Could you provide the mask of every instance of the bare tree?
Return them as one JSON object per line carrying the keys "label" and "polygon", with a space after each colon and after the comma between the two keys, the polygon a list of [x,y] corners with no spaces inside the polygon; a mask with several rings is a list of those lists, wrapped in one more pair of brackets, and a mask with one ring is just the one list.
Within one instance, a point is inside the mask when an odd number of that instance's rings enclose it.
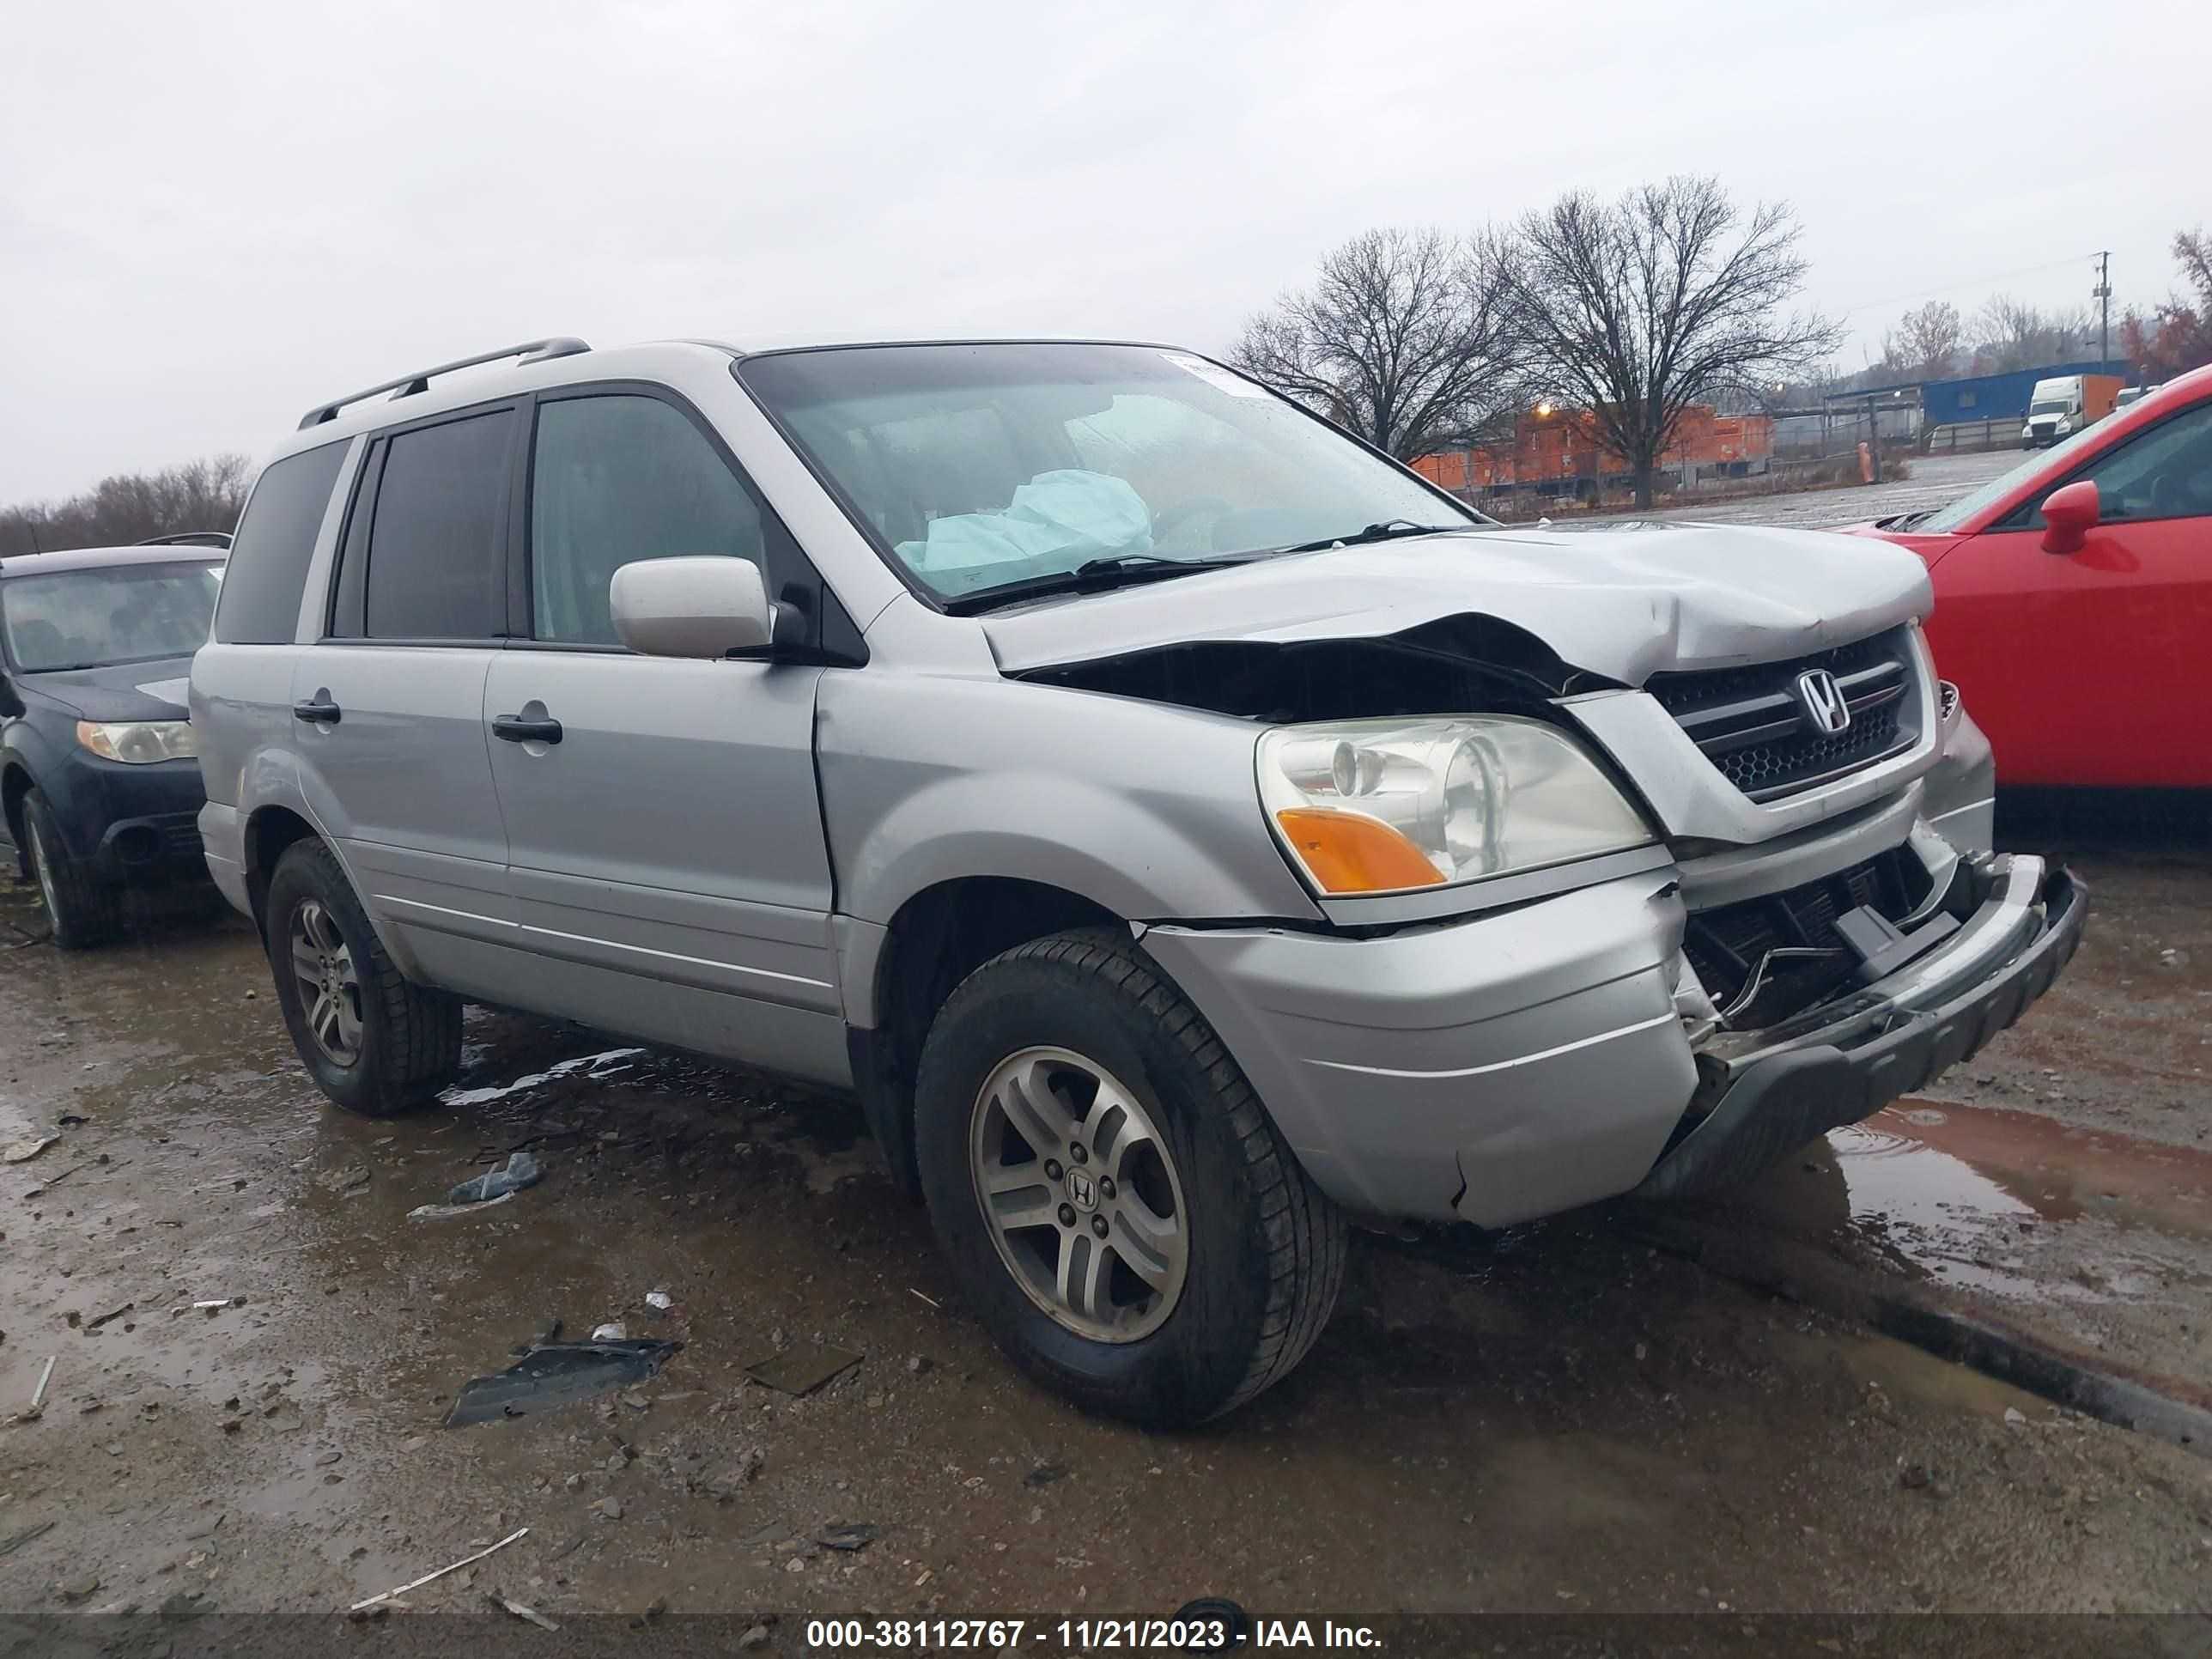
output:
{"label": "bare tree", "polygon": [[2198,309],[2212,313],[2212,240],[2201,227],[2194,231],[2177,231],[2170,247]]}
{"label": "bare tree", "polygon": [[1516,337],[1552,390],[1587,404],[1607,445],[1630,464],[1638,506],[1650,504],[1655,470],[1688,407],[1729,389],[1769,387],[1803,373],[1837,346],[1842,331],[1818,315],[1785,310],[1801,293],[1805,270],[1796,218],[1785,204],[1758,204],[1746,219],[1711,177],[1678,176],[1607,203],[1584,192],[1570,193],[1520,223],[1521,257],[1512,267],[1511,315]]}
{"label": "bare tree", "polygon": [[2186,288],[2171,294],[2147,314],[2131,306],[2120,320],[2119,339],[2122,356],[2139,368],[2146,381],[2159,381],[2212,361],[2212,239],[2202,230],[2177,232],[2171,247]]}
{"label": "bare tree", "polygon": [[1377,229],[1357,236],[1327,254],[1311,288],[1286,295],[1249,321],[1228,359],[1249,374],[1315,409],[1402,461],[1480,435],[1506,407],[1513,393],[1501,298],[1508,282],[1509,249],[1496,238],[1458,239],[1436,230]]}
{"label": "bare tree", "polygon": [[2040,366],[2067,359],[2081,349],[2094,329],[2086,308],[2077,307],[2050,313],[2004,292],[1991,296],[1975,314],[1973,336],[1977,364],[1984,372],[2000,373]]}
{"label": "bare tree", "polygon": [[1944,301],[1931,301],[1902,315],[1896,333],[1897,361],[1922,379],[1936,379],[1949,374],[1965,336],[1964,321],[1956,306]]}
{"label": "bare tree", "polygon": [[56,504],[22,504],[0,511],[0,556],[77,547],[125,544],[154,537],[190,531],[228,531],[235,525],[254,471],[249,459],[242,454],[226,453],[177,465],[150,474],[117,474],[103,479],[93,489]]}
{"label": "bare tree", "polygon": [[1722,413],[1802,411],[1817,407],[1826,398],[1843,389],[1848,378],[1838,364],[1826,361],[1815,362],[1770,381],[1761,380],[1732,390],[1724,389],[1716,395],[1716,403]]}

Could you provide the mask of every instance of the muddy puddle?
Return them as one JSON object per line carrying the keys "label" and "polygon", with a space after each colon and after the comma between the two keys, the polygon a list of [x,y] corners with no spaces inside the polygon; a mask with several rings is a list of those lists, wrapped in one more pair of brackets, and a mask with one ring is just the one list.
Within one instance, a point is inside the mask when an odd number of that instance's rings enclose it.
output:
{"label": "muddy puddle", "polygon": [[[2156,1288],[2169,1275],[2162,1267],[2212,1258],[2212,1153],[2068,1124],[2037,1113],[1906,1098],[1856,1125],[1838,1129],[1740,1193],[1706,1206],[1717,1213],[1747,1215],[1784,1234],[1875,1261],[1904,1275],[2032,1300],[2101,1299]],[[2082,1261],[2077,1271],[2051,1275],[2046,1258],[2051,1251],[2074,1252]]]}
{"label": "muddy puddle", "polygon": [[1907,1098],[1807,1148],[1740,1193],[1683,1207],[1693,1227],[1733,1252],[1753,1282],[1820,1284],[1823,1260],[1844,1275],[1820,1300],[1840,1295],[1839,1308],[1883,1285],[1935,1295],[1957,1313],[2021,1331],[2094,1368],[2136,1377],[2159,1392],[2195,1400],[2212,1371],[2212,1153],[2005,1108]]}
{"label": "muddy puddle", "polygon": [[1830,1139],[1846,1182],[1854,1220],[1934,1229],[1970,1219],[2069,1221],[2090,1215],[2126,1231],[2140,1228],[2197,1239],[2212,1239],[2212,1154],[2075,1127],[2039,1115],[1997,1109],[1906,1101],[1887,1109],[1864,1124],[1834,1132]]}

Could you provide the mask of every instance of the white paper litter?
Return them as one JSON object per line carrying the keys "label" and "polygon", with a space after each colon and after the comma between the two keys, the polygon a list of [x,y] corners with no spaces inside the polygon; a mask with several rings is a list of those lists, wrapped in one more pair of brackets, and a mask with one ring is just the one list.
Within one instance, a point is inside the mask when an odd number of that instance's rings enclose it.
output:
{"label": "white paper litter", "polygon": [[479,1105],[499,1100],[580,1072],[592,1077],[606,1074],[601,1070],[611,1062],[624,1062],[647,1051],[641,1047],[627,1047],[562,1060],[538,1073],[531,1074],[505,1085],[474,1089],[447,1088],[438,1097],[442,1103],[455,1106]]}

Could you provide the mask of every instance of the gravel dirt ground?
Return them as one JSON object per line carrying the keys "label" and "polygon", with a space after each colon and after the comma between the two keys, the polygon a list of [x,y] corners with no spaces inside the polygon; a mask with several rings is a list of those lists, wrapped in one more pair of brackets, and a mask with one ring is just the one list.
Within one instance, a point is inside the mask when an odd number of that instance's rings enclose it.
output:
{"label": "gravel dirt ground", "polygon": [[2020,452],[2008,450],[1979,453],[1908,456],[1911,477],[1899,481],[1662,507],[1642,512],[1628,511],[1566,518],[1560,522],[1571,526],[1616,522],[1625,520],[1778,525],[1798,528],[1821,528],[1862,523],[1877,517],[1940,507],[2008,471],[2028,458]]}
{"label": "gravel dirt ground", "polygon": [[[805,1615],[1164,1614],[1195,1595],[1229,1595],[1252,1608],[1608,1613],[2212,1612],[2212,1462],[2095,1420],[1881,1336],[1808,1298],[1768,1295],[1654,1243],[1654,1216],[1617,1206],[1491,1237],[1358,1242],[1343,1307],[1302,1370],[1249,1408],[1200,1432],[1164,1437],[1087,1419],[1024,1383],[1000,1361],[945,1278],[921,1213],[893,1193],[851,1102],[564,1025],[471,1012],[464,1078],[437,1109],[388,1123],[348,1118],[323,1103],[295,1061],[251,931],[187,913],[94,955],[57,954],[27,888],[0,888],[0,1145],[60,1138],[0,1177],[0,1614],[118,1610],[313,1614],[299,1648],[320,1651],[353,1604],[529,1528],[497,1554],[402,1598],[406,1608],[481,1611],[494,1589],[550,1616],[714,1613],[767,1625],[766,1647],[795,1653]],[[2155,1376],[2203,1382],[2212,1304],[2212,876],[2202,851],[2107,841],[2069,848],[2093,889],[2088,942],[2052,996],[1938,1091],[1813,1147],[1736,1200],[1663,1218],[1759,1250],[1811,1249],[1854,1278],[1921,1286]],[[605,1320],[684,1344],[655,1377],[558,1409],[460,1429],[441,1425],[465,1381],[498,1370],[556,1318],[576,1338]],[[544,1163],[544,1183],[462,1218],[413,1221],[407,1212],[523,1146]],[[749,1380],[749,1365],[836,1348],[859,1360],[803,1398]]]}

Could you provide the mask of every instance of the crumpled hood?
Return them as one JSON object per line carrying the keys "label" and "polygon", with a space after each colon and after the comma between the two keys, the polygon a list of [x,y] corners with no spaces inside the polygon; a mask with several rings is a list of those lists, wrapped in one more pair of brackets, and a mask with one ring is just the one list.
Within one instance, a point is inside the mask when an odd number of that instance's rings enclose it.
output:
{"label": "crumpled hood", "polygon": [[19,683],[67,705],[82,719],[110,721],[179,720],[185,718],[191,658],[185,657],[80,669],[52,671],[19,676]]}
{"label": "crumpled hood", "polygon": [[1660,671],[1773,660],[1851,641],[1929,613],[1933,598],[1924,564],[1908,551],[1876,541],[1826,532],[1738,526],[1637,522],[1584,529],[1475,530],[1298,555],[981,617],[1000,668],[1006,672],[1088,661],[1171,644],[1212,641],[1290,641],[1392,635],[1445,617],[1475,613],[1507,621],[1540,637],[1569,665],[1632,686]]}

